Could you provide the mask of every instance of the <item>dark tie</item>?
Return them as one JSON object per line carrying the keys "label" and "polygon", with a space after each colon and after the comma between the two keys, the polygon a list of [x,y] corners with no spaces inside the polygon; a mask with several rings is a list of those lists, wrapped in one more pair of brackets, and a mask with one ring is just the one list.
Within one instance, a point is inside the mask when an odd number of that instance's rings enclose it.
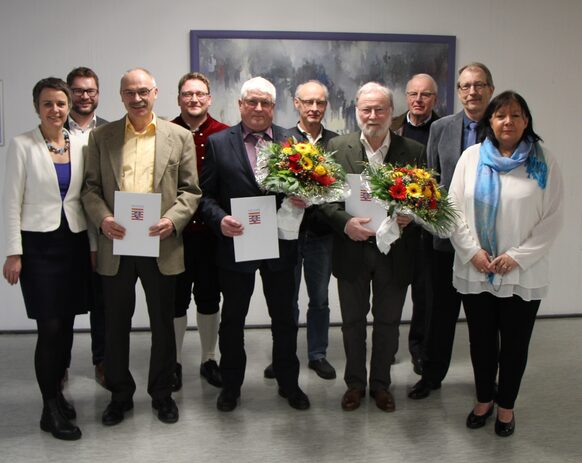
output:
{"label": "dark tie", "polygon": [[467,144],[466,148],[467,148],[475,144],[476,144],[477,132],[477,122],[471,121],[469,124],[469,130],[467,140]]}

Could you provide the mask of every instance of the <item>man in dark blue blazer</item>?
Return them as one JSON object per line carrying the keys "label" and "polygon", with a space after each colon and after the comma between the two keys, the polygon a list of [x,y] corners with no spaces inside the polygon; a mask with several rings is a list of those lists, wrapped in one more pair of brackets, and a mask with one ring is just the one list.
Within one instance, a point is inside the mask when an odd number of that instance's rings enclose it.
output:
{"label": "man in dark blue blazer", "polygon": [[[273,367],[279,387],[279,395],[287,399],[291,407],[302,410],[310,407],[309,399],[298,386],[299,362],[296,353],[297,327],[294,318],[292,301],[294,292],[294,269],[297,259],[297,240],[279,240],[280,257],[275,259],[235,262],[233,237],[242,235],[244,231],[241,223],[231,216],[231,199],[264,195],[255,180],[256,146],[260,139],[281,141],[290,136],[287,130],[272,124],[276,93],[274,85],[262,77],[254,77],[243,84],[239,104],[241,123],[209,137],[206,146],[206,157],[201,179],[203,194],[201,209],[205,222],[219,237],[217,248],[217,262],[223,302],[219,334],[219,345],[221,353],[220,367],[223,383],[223,388],[217,400],[217,408],[222,411],[230,411],[236,408],[244,378],[246,363],[246,355],[244,347],[244,325],[254,287],[256,270],[260,272],[269,314],[272,320],[273,352]],[[279,194],[277,201],[278,207],[282,199]]]}
{"label": "man in dark blue blazer", "polygon": [[[440,184],[448,190],[457,163],[463,151],[478,141],[477,126],[483,115],[494,91],[492,75],[488,68],[483,63],[471,63],[460,68],[457,83],[457,95],[464,109],[456,114],[441,118],[431,125],[427,148],[428,167],[435,169],[440,175]],[[431,390],[439,389],[448,371],[452,354],[456,324],[460,312],[461,298],[452,283],[454,250],[449,240],[434,237],[431,272],[433,293],[433,305],[426,336],[426,358],[423,366],[422,377],[409,392],[408,397],[416,400],[429,397]]]}

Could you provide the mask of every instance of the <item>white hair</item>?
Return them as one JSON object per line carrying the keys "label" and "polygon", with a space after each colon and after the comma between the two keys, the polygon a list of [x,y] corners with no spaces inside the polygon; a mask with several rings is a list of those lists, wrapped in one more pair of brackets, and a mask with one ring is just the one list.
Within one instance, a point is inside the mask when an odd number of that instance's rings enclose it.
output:
{"label": "white hair", "polygon": [[245,99],[250,91],[256,91],[268,94],[271,98],[274,104],[276,100],[276,91],[275,87],[271,82],[266,79],[262,77],[258,76],[259,77],[254,77],[244,82],[241,88],[240,98]]}
{"label": "white hair", "polygon": [[368,82],[361,86],[358,90],[356,94],[356,106],[359,99],[363,94],[365,94],[378,91],[384,94],[388,100],[390,108],[394,110],[393,99],[393,93],[388,87],[377,82]]}
{"label": "white hair", "polygon": [[408,87],[411,81],[417,78],[423,78],[429,80],[434,89],[434,93],[438,95],[438,87],[437,83],[434,78],[430,75],[425,73],[420,73],[412,76],[410,80],[407,83],[406,88],[408,91]]}

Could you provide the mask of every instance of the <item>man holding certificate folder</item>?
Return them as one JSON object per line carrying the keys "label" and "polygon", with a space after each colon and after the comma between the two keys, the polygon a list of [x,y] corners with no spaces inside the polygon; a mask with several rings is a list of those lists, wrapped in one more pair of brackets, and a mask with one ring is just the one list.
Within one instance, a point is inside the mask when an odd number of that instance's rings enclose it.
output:
{"label": "man holding certificate folder", "polygon": [[[112,392],[111,401],[102,415],[102,423],[107,426],[116,425],[124,419],[124,413],[133,408],[133,396],[136,386],[129,369],[129,337],[132,316],[135,308],[135,282],[140,279],[145,292],[152,336],[148,391],[152,398],[152,405],[163,423],[175,423],[178,419],[178,409],[171,396],[176,357],[173,321],[176,275],[184,271],[183,247],[180,233],[196,210],[201,194],[198,184],[194,144],[190,132],[176,125],[156,117],[152,109],[158,93],[154,77],[145,69],[137,68],[126,72],[121,79],[120,94],[128,114],[121,119],[93,130],[90,135],[86,163],[85,185],[82,194],[83,203],[89,217],[100,230],[98,241],[97,270],[102,277],[105,307],[105,379],[107,388]],[[120,224],[114,198],[116,192],[129,192],[143,195],[146,204],[148,194],[156,193],[161,200],[161,207],[153,221],[145,224],[142,240],[153,236],[159,239],[159,257],[146,257],[152,254],[135,252],[130,255],[114,255],[114,241],[127,239],[126,228]],[[131,208],[132,221],[147,216],[147,209],[136,212]]]}
{"label": "man holding certificate folder", "polygon": [[[241,116],[241,123],[210,136],[207,141],[205,162],[201,180],[204,195],[201,204],[201,211],[206,223],[220,239],[217,248],[217,262],[223,302],[219,336],[221,356],[220,366],[223,388],[217,400],[217,408],[222,411],[231,411],[236,408],[244,378],[246,363],[246,356],[244,348],[244,325],[254,287],[256,270],[260,272],[269,314],[272,320],[273,352],[273,367],[279,387],[279,395],[287,400],[290,406],[299,410],[309,409],[309,399],[298,386],[299,362],[296,353],[297,331],[293,308],[294,286],[294,270],[297,260],[297,240],[278,240],[279,257],[240,261],[235,260],[234,238],[243,236],[246,230],[241,221],[234,218],[231,203],[232,199],[265,196],[255,180],[254,169],[256,163],[257,145],[263,140],[283,141],[291,135],[286,130],[272,123],[277,91],[272,83],[261,77],[254,77],[243,84],[238,104]],[[283,197],[277,195],[277,208]]]}

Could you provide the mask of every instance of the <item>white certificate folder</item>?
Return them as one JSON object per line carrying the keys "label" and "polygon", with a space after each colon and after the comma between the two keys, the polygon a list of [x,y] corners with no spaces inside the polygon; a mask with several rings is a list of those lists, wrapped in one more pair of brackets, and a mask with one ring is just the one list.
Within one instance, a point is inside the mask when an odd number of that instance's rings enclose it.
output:
{"label": "white certificate folder", "polygon": [[238,198],[231,199],[231,215],[244,226],[243,235],[233,237],[234,245],[235,261],[240,262],[275,258],[279,258],[279,251],[277,227],[276,204],[275,195],[265,196]]}
{"label": "white certificate folder", "polygon": [[136,193],[116,191],[114,198],[115,202],[114,213],[115,221],[126,229],[126,234],[122,240],[113,240],[113,255],[119,255],[153,257],[159,257],[159,236],[149,236],[149,228],[158,223],[160,219],[161,201],[161,194],[157,193]]}
{"label": "white certificate folder", "polygon": [[386,209],[374,200],[371,195],[362,185],[360,174],[348,174],[347,179],[351,192],[350,196],[345,199],[345,210],[354,217],[363,217],[372,219],[364,226],[376,232],[383,220],[387,218],[387,213]]}

